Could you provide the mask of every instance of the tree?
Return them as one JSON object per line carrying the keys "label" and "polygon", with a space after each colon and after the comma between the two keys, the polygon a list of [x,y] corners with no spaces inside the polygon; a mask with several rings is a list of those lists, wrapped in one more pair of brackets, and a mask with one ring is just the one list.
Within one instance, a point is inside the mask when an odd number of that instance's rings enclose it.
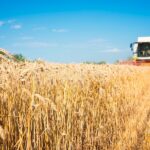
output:
{"label": "tree", "polygon": [[107,64],[106,61],[101,61],[96,64]]}
{"label": "tree", "polygon": [[0,50],[0,54],[2,55],[6,55],[4,51]]}
{"label": "tree", "polygon": [[15,54],[13,55],[15,59],[19,62],[21,61],[25,61],[26,60],[24,56],[21,54]]}
{"label": "tree", "polygon": [[83,63],[86,64],[98,64],[99,65],[103,64],[107,64],[106,61],[95,62],[87,61]]}

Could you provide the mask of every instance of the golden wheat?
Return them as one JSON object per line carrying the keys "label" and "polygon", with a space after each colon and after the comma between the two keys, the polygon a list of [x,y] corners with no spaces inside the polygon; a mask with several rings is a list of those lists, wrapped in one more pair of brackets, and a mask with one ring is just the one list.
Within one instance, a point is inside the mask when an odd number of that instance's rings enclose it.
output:
{"label": "golden wheat", "polygon": [[23,149],[33,150],[78,150],[82,149],[95,150],[99,149],[110,150],[114,149],[118,150],[127,149],[137,149],[140,134],[143,130],[150,108],[149,94],[150,86],[149,75],[150,71],[149,68],[123,66],[115,65],[96,65],[74,64],[67,65],[65,64],[50,64],[42,61],[18,63],[6,61],[0,64],[0,121],[4,127],[0,127],[0,135],[1,141],[0,149],[9,150],[25,150]]}

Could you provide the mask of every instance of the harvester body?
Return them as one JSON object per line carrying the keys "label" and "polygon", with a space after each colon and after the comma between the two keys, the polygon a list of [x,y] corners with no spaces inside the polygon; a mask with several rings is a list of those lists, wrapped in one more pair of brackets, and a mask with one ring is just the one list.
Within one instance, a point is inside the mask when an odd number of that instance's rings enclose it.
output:
{"label": "harvester body", "polygon": [[130,47],[133,52],[133,59],[132,64],[135,65],[150,66],[150,37],[138,37],[138,38],[137,42],[132,43],[130,46]]}

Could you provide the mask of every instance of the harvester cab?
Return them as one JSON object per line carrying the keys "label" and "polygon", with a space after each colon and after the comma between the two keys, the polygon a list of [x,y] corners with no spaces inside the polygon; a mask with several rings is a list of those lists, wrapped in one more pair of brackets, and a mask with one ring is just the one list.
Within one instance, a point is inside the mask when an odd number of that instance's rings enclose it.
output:
{"label": "harvester cab", "polygon": [[132,43],[131,42],[130,47],[133,52],[133,63],[136,65],[146,65],[150,66],[150,37],[138,37],[138,38],[137,42]]}

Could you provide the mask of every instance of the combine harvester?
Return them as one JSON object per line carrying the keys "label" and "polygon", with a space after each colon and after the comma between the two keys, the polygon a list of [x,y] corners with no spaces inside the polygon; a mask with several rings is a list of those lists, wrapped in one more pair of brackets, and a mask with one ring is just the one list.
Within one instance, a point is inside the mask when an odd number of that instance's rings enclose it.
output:
{"label": "combine harvester", "polygon": [[126,64],[130,65],[143,66],[150,66],[150,37],[138,37],[138,38],[137,42],[132,43],[131,42],[130,47],[133,52],[133,60],[129,61],[122,61],[118,63],[121,64]]}
{"label": "combine harvester", "polygon": [[137,42],[132,43],[130,46],[130,47],[133,52],[133,64],[137,65],[141,65],[144,66],[142,65],[150,66],[150,37],[138,37],[138,38]]}

